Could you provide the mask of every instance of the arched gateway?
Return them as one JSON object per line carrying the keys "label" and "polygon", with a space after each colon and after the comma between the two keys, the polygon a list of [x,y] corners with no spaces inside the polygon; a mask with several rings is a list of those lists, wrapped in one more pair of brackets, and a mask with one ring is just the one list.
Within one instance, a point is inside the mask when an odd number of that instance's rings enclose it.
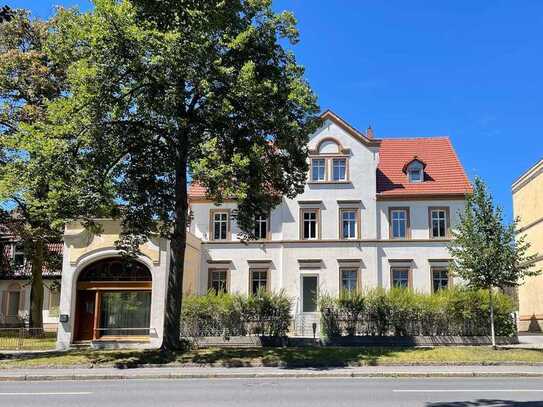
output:
{"label": "arched gateway", "polygon": [[99,260],[84,268],[79,275],[77,282],[74,336],[74,342],[86,341],[110,338],[148,336],[150,327],[152,278],[150,270],[140,262],[117,257]]}

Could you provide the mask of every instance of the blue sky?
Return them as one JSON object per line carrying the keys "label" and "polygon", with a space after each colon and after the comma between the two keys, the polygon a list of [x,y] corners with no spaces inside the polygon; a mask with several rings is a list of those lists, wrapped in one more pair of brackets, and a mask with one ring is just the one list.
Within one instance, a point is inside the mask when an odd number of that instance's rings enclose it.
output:
{"label": "blue sky", "polygon": [[[274,7],[278,10],[291,9],[298,18],[302,41],[294,49],[300,63],[306,67],[306,76],[319,97],[322,109],[330,108],[362,131],[371,125],[377,137],[449,135],[470,178],[480,176],[487,182],[498,204],[504,208],[507,220],[512,216],[511,183],[543,155],[543,1],[464,0],[446,1],[389,0],[385,1],[323,0],[275,0]],[[36,16],[46,17],[52,14],[54,5],[78,5],[88,9],[90,1],[49,0],[17,1],[4,0],[11,6],[31,8]]]}

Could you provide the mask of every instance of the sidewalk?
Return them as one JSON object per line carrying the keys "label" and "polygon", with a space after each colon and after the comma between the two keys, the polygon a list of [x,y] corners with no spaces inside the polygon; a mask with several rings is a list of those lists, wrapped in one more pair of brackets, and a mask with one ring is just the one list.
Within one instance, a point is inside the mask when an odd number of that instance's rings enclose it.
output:
{"label": "sidewalk", "polygon": [[267,367],[232,368],[210,367],[171,367],[124,369],[108,368],[40,369],[12,369],[0,370],[0,381],[76,380],[145,379],[198,379],[221,378],[283,378],[325,377],[332,378],[367,377],[502,377],[506,376],[525,377],[543,377],[543,365],[525,365],[505,366],[500,366],[380,366],[329,368],[302,368],[298,369]]}

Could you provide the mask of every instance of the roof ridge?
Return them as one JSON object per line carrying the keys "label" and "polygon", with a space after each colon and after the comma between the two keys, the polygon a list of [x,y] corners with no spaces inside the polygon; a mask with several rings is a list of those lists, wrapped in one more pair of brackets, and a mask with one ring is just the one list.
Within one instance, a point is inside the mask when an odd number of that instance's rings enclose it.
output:
{"label": "roof ridge", "polygon": [[400,137],[394,137],[386,136],[381,138],[382,141],[396,141],[394,140],[400,141],[421,140],[449,140],[450,142],[450,136],[416,136],[408,137],[410,136]]}

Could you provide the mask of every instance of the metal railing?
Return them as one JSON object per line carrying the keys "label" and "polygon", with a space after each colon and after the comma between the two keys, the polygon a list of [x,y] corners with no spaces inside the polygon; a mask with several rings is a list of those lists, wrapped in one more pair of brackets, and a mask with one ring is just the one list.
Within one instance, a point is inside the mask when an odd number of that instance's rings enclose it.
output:
{"label": "metal railing", "polygon": [[51,350],[56,348],[56,332],[51,332],[36,328],[18,327],[20,328],[0,328],[0,351],[13,350],[23,351],[26,350]]}
{"label": "metal railing", "polygon": [[181,338],[215,337],[246,336],[283,336],[288,330],[290,321],[282,317],[268,316],[270,317],[250,318],[234,318],[230,319],[200,318],[192,318],[181,320]]}
{"label": "metal railing", "polygon": [[156,329],[151,327],[143,328],[136,328],[133,327],[129,328],[94,328],[95,337],[98,339],[107,339],[107,337],[128,337],[126,338],[135,337],[156,337],[157,335]]}

